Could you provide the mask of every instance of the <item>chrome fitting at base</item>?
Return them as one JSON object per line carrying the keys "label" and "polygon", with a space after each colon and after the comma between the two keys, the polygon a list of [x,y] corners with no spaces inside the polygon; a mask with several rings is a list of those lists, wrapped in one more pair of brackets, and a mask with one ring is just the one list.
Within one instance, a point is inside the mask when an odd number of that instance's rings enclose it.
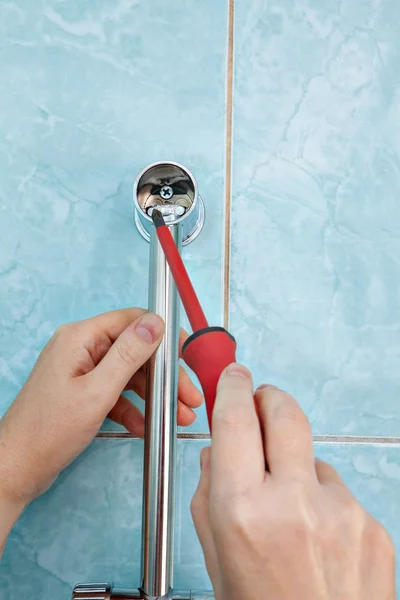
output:
{"label": "chrome fitting at base", "polygon": [[212,600],[214,597],[213,592],[201,591],[196,592],[188,591],[173,591],[168,595],[161,597],[152,597],[148,596],[136,589],[124,589],[114,588],[112,583],[86,583],[76,585],[73,592],[72,600],[207,600]]}
{"label": "chrome fitting at base", "polygon": [[84,584],[77,584],[74,589],[72,597],[73,600],[110,600],[112,591],[112,584],[108,583],[86,583]]}
{"label": "chrome fitting at base", "polygon": [[146,597],[138,590],[134,590],[113,588],[113,583],[86,583],[84,584],[77,584],[74,589],[72,597],[72,600],[141,600]]}

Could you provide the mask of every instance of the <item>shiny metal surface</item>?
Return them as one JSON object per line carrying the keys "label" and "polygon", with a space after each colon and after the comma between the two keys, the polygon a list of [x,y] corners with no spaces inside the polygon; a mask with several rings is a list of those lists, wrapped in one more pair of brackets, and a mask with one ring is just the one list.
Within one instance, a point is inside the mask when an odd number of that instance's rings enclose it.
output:
{"label": "shiny metal surface", "polygon": [[139,600],[143,599],[143,595],[139,590],[125,589],[115,589],[111,583],[87,583],[85,584],[77,584],[73,592],[72,600]]}
{"label": "shiny metal surface", "polygon": [[112,584],[108,583],[86,583],[84,584],[77,584],[74,589],[72,597],[72,600],[110,600],[111,596]]}
{"label": "shiny metal surface", "polygon": [[179,592],[173,589],[174,523],[177,426],[177,398],[179,359],[178,347],[180,322],[178,294],[163,252],[159,243],[151,217],[151,210],[156,206],[161,209],[179,251],[183,243],[187,243],[198,235],[204,223],[204,206],[197,192],[197,185],[191,173],[180,164],[163,162],[151,165],[140,174],[134,185],[135,221],[140,232],[150,243],[149,286],[149,310],[160,315],[165,323],[165,333],[162,343],[148,364],[146,394],[142,541],[142,569],[140,590],[114,589],[110,583],[76,585],[73,595],[73,600],[134,600],[143,599],[187,600],[210,597],[212,593]]}
{"label": "shiny metal surface", "polygon": [[205,215],[204,203],[199,195],[197,183],[191,172],[184,166],[174,162],[166,161],[161,161],[152,164],[145,168],[136,179],[133,188],[133,197],[135,209],[135,223],[141,235],[149,242],[153,224],[151,218],[151,211],[156,206],[163,214],[166,223],[181,223],[183,228],[182,235],[182,244],[186,245],[195,239],[204,225]]}
{"label": "shiny metal surface", "polygon": [[[101,599],[110,600],[149,600],[143,593],[136,589],[126,589],[114,588],[111,583],[90,583],[86,584],[77,584],[72,595],[72,600],[97,600]],[[210,600],[214,599],[214,592],[196,591],[181,591],[173,590],[167,596],[155,598],[150,600]]]}
{"label": "shiny metal surface", "polygon": [[[158,314],[164,319],[166,330],[161,345],[148,365],[147,378],[145,425],[144,479],[143,502],[142,571],[142,581],[141,588],[146,595],[153,597],[165,596],[172,589],[173,573],[173,546],[175,482],[177,393],[179,358],[178,351],[179,325],[179,307],[177,291],[153,226],[151,233],[149,277],[149,309]],[[171,226],[171,233],[179,249],[182,239],[182,224]]]}

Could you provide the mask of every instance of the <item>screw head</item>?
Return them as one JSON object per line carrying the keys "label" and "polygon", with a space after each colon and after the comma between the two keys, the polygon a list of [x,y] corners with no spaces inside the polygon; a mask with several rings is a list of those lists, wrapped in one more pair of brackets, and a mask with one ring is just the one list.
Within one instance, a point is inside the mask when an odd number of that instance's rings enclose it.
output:
{"label": "screw head", "polygon": [[165,200],[166,200],[170,199],[173,195],[173,190],[170,185],[165,185],[161,188],[160,192],[160,196]]}

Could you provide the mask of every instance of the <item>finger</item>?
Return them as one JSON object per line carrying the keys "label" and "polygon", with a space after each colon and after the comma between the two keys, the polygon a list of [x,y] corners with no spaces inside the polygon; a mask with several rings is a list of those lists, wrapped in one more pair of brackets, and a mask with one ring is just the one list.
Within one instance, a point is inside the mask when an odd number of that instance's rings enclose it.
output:
{"label": "finger", "polygon": [[144,435],[144,417],[138,408],[131,403],[129,399],[122,395],[121,395],[117,402],[108,414],[108,418],[123,426],[132,434],[143,439]]}
{"label": "finger", "polygon": [[197,408],[201,406],[203,402],[203,397],[202,393],[198,390],[192,381],[189,375],[184,368],[180,364],[179,368],[178,391],[178,396],[180,401],[189,407],[193,408]]}
{"label": "finger", "polygon": [[[178,425],[186,427],[192,424],[196,419],[196,414],[188,405],[189,396],[188,396],[190,389],[189,390],[180,388],[178,383],[178,394],[179,394],[177,410],[177,421]],[[146,374],[141,368],[138,371],[128,384],[125,389],[134,391],[136,394],[144,400],[146,399]],[[192,403],[196,406],[198,403],[196,397]],[[182,399],[182,393],[185,394]]]}
{"label": "finger", "polygon": [[177,408],[177,422],[179,426],[186,427],[193,424],[196,419],[196,413],[189,407],[185,404],[179,400]]}
{"label": "finger", "polygon": [[87,329],[89,325],[92,329],[97,329],[103,332],[110,338],[111,342],[114,342],[127,327],[141,316],[149,312],[144,309],[135,307],[106,312],[86,320],[81,321],[79,324]]}
{"label": "finger", "polygon": [[147,312],[143,309],[137,308],[129,308],[101,314],[95,317],[78,322],[65,325],[59,328],[53,338],[53,343],[57,341],[65,347],[65,340],[59,335],[68,332],[68,336],[71,347],[76,349],[69,356],[71,371],[74,376],[84,375],[94,369],[107,353],[117,338],[128,326],[128,325]]}
{"label": "finger", "polygon": [[179,340],[179,357],[182,358],[182,348],[187,339],[190,337],[188,332],[184,329],[182,328],[180,329]]}
{"label": "finger", "polygon": [[126,386],[125,385],[125,390],[134,391],[142,400],[146,400],[147,377],[146,373],[141,367],[130,380]]}
{"label": "finger", "polygon": [[315,469],[317,477],[321,485],[330,485],[334,484],[344,486],[342,487],[347,487],[343,480],[339,474],[333,466],[326,462],[320,459],[316,458],[315,461]]}
{"label": "finger", "polygon": [[266,385],[257,389],[255,396],[264,430],[264,440],[266,459],[272,476],[293,477],[311,475],[315,476],[313,445],[311,429],[308,419],[295,399],[287,393],[273,386]]}
{"label": "finger", "polygon": [[[185,369],[180,364],[179,368],[178,387],[178,396],[180,401],[184,404],[192,408],[197,408],[201,406],[203,402],[203,395],[194,384]],[[145,400],[146,386],[146,365],[142,366],[126,385],[126,390],[134,390],[141,398]]]}
{"label": "finger", "polygon": [[219,381],[213,414],[212,427],[212,451],[211,478],[216,484],[219,494],[230,494],[247,490],[251,486],[263,481],[265,473],[265,460],[260,426],[254,404],[252,379],[249,371],[240,365],[231,364],[223,373]]}
{"label": "finger", "polygon": [[192,516],[198,537],[202,547],[208,571],[212,579],[217,569],[217,557],[211,530],[209,516],[210,475],[210,469],[211,451],[210,446],[202,449],[200,457],[201,473],[199,483],[191,504],[191,510]]}
{"label": "finger", "polygon": [[161,318],[155,314],[147,313],[138,318],[123,331],[97,366],[83,377],[90,380],[89,387],[110,405],[110,410],[128,382],[138,370],[153,354],[161,341],[164,330],[164,324]]}
{"label": "finger", "polygon": [[[203,394],[195,385],[191,379],[185,368],[180,365],[179,369],[178,392],[179,397],[183,403],[192,408],[199,408],[203,402]],[[182,358],[182,348],[189,336],[188,332],[182,328],[180,329],[179,344],[179,357]]]}

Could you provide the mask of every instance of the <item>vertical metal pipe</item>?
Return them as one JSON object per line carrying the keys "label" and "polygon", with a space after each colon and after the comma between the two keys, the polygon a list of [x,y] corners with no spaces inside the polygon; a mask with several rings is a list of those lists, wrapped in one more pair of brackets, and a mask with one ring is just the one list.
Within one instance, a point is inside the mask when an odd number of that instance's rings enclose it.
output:
{"label": "vertical metal pipe", "polygon": [[[173,542],[175,493],[176,431],[177,393],[179,359],[178,351],[179,333],[179,308],[178,297],[175,285],[153,227],[150,237],[149,296],[149,309],[162,317],[165,323],[165,333],[162,343],[148,365],[145,420],[144,480],[143,503],[142,568],[142,590],[148,597],[157,597],[167,595],[173,587]],[[178,224],[171,227],[171,232],[180,250],[182,241],[182,226]]]}

